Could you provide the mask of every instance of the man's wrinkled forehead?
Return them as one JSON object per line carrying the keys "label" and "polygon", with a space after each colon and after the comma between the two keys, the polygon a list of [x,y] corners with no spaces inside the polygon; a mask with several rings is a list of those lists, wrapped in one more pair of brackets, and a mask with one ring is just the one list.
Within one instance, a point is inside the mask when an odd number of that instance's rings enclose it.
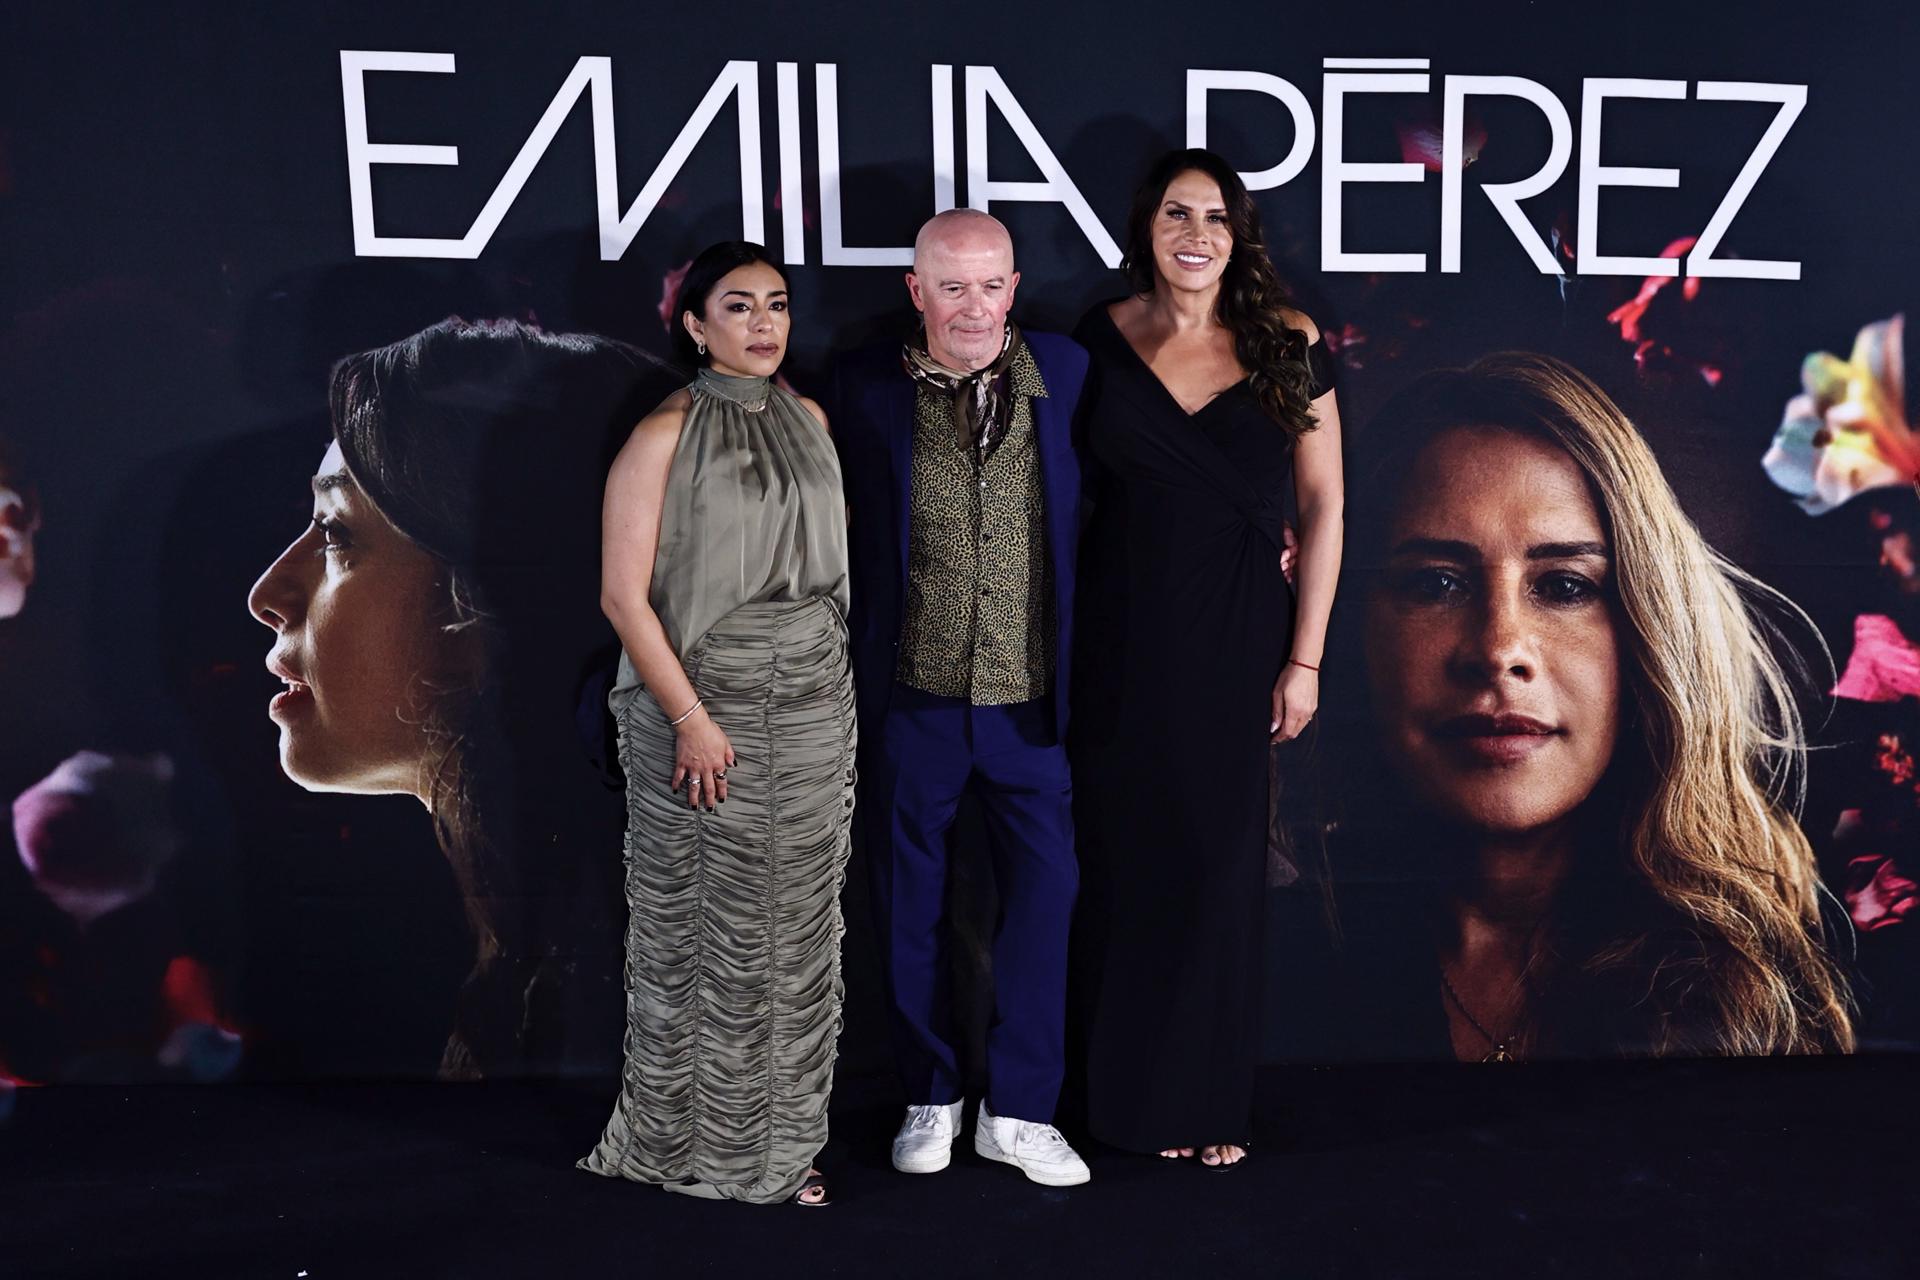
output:
{"label": "man's wrinkled forehead", "polygon": [[978,210],[964,209],[941,214],[925,223],[916,238],[914,268],[916,274],[970,279],[1011,275],[1014,269],[1014,250],[1010,234],[999,220]]}

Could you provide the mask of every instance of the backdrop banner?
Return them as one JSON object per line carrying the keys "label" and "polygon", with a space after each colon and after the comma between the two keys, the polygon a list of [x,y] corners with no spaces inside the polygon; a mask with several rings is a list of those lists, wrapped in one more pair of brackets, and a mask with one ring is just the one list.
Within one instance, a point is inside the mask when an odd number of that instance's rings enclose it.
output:
{"label": "backdrop banner", "polygon": [[[1531,656],[1569,699],[1602,698],[1611,736],[1573,807],[1578,863],[1550,911],[1553,956],[1583,993],[1552,1051],[1565,1056],[1755,1052],[1710,995],[1737,989],[1748,1022],[1815,996],[1780,973],[1838,973],[1860,1050],[1920,1048],[1920,451],[1905,312],[1920,303],[1914,18],[1895,0],[1826,15],[1805,6],[1220,3],[1202,9],[1034,4],[964,11],[836,0],[782,7],[335,3],[320,5],[39,6],[9,23],[0,153],[0,800],[0,1089],[55,1082],[582,1074],[612,1070],[622,1051],[623,805],[605,698],[617,644],[598,607],[599,502],[609,460],[637,419],[691,377],[671,363],[672,294],[691,257],[714,240],[753,239],[786,265],[794,316],[785,380],[817,395],[838,353],[913,331],[904,279],[921,222],[959,204],[992,211],[1015,238],[1022,327],[1067,334],[1094,303],[1121,297],[1127,202],[1157,155],[1187,145],[1219,151],[1254,191],[1277,272],[1334,355],[1346,455],[1349,542],[1315,730],[1274,752],[1263,1046],[1273,1061],[1448,1057],[1443,964],[1462,879],[1447,832],[1463,793],[1394,735],[1418,692],[1410,618],[1479,607],[1492,571],[1434,527],[1416,558],[1396,544],[1421,496],[1444,489],[1498,537],[1531,448],[1512,432],[1457,432],[1452,453],[1402,450],[1414,379],[1513,350],[1564,360],[1612,398],[1655,463],[1588,480],[1610,555],[1549,566],[1523,593],[1553,636],[1605,635],[1594,694],[1568,650]],[[849,877],[846,1062],[886,1062],[871,926],[858,866]],[[992,877],[976,855],[957,874],[963,986],[983,1000]],[[314,482],[337,429],[353,429],[377,512]],[[408,389],[365,416],[335,362],[414,338],[362,366]],[[470,633],[459,664],[418,642],[422,617]],[[594,338],[556,357],[511,323]],[[1774,968],[1781,920],[1818,953]],[[1820,886],[1779,872],[1810,848]]]}

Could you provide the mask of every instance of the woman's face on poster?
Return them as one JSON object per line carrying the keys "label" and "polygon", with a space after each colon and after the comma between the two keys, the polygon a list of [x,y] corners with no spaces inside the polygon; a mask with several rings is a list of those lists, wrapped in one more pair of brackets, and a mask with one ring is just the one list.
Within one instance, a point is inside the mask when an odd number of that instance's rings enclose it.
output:
{"label": "woman's face on poster", "polygon": [[1508,836],[1539,829],[1566,817],[1594,791],[1612,758],[1620,728],[1622,683],[1611,579],[1612,561],[1600,512],[1583,474],[1563,450],[1529,437],[1497,429],[1466,427],[1446,431],[1419,453],[1386,537],[1387,557],[1366,603],[1366,659],[1374,707],[1385,752],[1419,802],[1449,822]]}
{"label": "woman's face on poster", "polygon": [[22,611],[35,578],[34,540],[39,521],[28,500],[12,489],[0,477],[0,619],[12,618]]}
{"label": "woman's face on poster", "polygon": [[248,599],[252,614],[276,634],[266,665],[287,687],[269,703],[269,715],[280,728],[280,761],[289,778],[311,790],[413,794],[424,799],[431,755],[429,686],[445,664],[447,636],[436,623],[446,591],[441,563],[391,526],[349,474],[337,443],[329,447],[314,478],[312,522],[255,582]]}

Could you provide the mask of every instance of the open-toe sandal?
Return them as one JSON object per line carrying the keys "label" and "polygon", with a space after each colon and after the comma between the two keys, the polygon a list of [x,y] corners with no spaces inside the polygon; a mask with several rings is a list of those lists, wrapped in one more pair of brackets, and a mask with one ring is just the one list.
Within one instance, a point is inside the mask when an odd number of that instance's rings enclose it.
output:
{"label": "open-toe sandal", "polygon": [[1225,1173],[1232,1172],[1251,1158],[1251,1147],[1244,1143],[1231,1143],[1229,1144],[1212,1144],[1217,1147],[1224,1145],[1238,1146],[1241,1150],[1243,1155],[1237,1160],[1229,1162],[1216,1158],[1216,1162],[1210,1163],[1197,1152],[1195,1158],[1200,1167],[1210,1173]]}
{"label": "open-toe sandal", "polygon": [[805,1208],[820,1208],[829,1206],[833,1203],[830,1193],[824,1194],[816,1201],[805,1198],[808,1192],[817,1188],[826,1193],[826,1182],[824,1175],[810,1174],[796,1191],[790,1197],[790,1202]]}

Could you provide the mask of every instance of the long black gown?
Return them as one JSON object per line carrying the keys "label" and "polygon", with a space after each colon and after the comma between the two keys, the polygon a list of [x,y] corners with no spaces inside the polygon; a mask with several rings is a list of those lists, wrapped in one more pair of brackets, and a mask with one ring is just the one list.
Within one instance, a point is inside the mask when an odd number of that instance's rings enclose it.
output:
{"label": "long black gown", "polygon": [[[1292,481],[1292,438],[1264,412],[1244,380],[1189,416],[1121,335],[1103,303],[1088,313],[1074,333],[1092,357],[1083,441],[1092,461],[1093,517],[1082,539],[1072,751],[1083,890],[1076,944],[1089,1128],[1103,1143],[1138,1151],[1248,1140],[1259,1025],[1271,692],[1289,652],[1294,599],[1280,569],[1283,509]],[[1323,345],[1314,344],[1315,396],[1330,382]]]}

